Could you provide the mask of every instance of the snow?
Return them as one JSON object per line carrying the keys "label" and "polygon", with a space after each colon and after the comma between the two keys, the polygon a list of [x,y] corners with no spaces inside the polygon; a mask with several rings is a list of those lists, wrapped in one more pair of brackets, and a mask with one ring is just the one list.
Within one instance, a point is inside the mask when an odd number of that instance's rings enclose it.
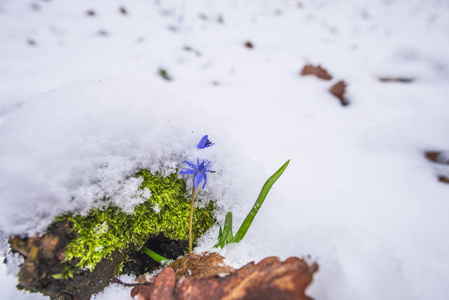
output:
{"label": "snow", "polygon": [[0,295],[1,299],[14,299],[21,300],[48,299],[38,294],[32,294],[25,292],[16,290],[15,287],[17,284],[17,277],[14,276],[7,273],[7,269],[4,264],[0,264],[0,281],[3,288],[1,296]]}
{"label": "snow", "polygon": [[[308,293],[316,299],[447,299],[449,279],[448,241],[449,221],[448,185],[438,182],[437,175],[449,175],[449,166],[430,162],[423,157],[424,150],[448,151],[449,105],[449,5],[447,1],[400,0],[352,1],[133,1],[9,1],[0,3],[0,34],[0,167],[0,225],[9,233],[40,232],[50,219],[63,211],[89,209],[101,195],[112,195],[115,203],[130,211],[139,200],[136,194],[137,181],[130,180],[117,184],[139,167],[173,170],[186,159],[195,160],[199,153],[194,148],[204,133],[216,144],[200,154],[214,161],[215,174],[210,175],[206,192],[219,197],[223,211],[232,210],[236,230],[252,205],[265,179],[290,158],[291,164],[273,188],[244,240],[239,245],[229,245],[221,251],[235,267],[268,256],[309,256],[321,266]],[[305,63],[320,64],[334,76],[333,81],[323,81],[311,76],[300,77],[299,72]],[[349,106],[343,107],[327,90],[338,80],[347,81]],[[25,297],[14,293],[14,281],[2,271],[1,284],[7,299]],[[219,228],[215,227],[202,238],[197,251],[208,250],[214,243]],[[378,77],[414,78],[412,83],[380,83]],[[159,68],[166,68],[173,81],[163,81],[157,73]],[[95,18],[85,15],[88,9],[96,10]],[[124,5],[129,14],[120,15],[119,8]],[[248,41],[254,44],[253,50],[243,46]],[[30,9],[32,2],[40,6],[40,10]],[[109,35],[99,36],[101,29]],[[129,294],[123,289],[123,300]]]}
{"label": "snow", "polygon": [[[104,205],[100,200],[106,197],[113,204],[131,213],[136,205],[143,201],[143,194],[148,195],[148,191],[138,190],[143,178],[130,177],[142,168],[168,175],[185,166],[184,160],[196,161],[197,156],[213,162],[212,168],[217,168],[217,172],[208,177],[209,186],[202,191],[219,200],[218,205],[230,209],[231,202],[243,198],[246,193],[237,189],[229,189],[230,179],[244,181],[250,174],[237,159],[229,154],[234,152],[230,146],[208,148],[202,151],[195,148],[205,129],[203,123],[208,117],[197,118],[203,114],[200,110],[192,110],[181,100],[172,100],[169,93],[164,93],[143,82],[119,79],[76,83],[45,93],[10,116],[0,127],[0,138],[3,146],[0,150],[0,163],[3,167],[0,177],[0,198],[15,201],[4,201],[0,217],[0,224],[4,231],[13,234],[40,234],[58,215],[73,211],[84,215],[93,207]],[[215,134],[217,142],[224,141]]]}
{"label": "snow", "polygon": [[[107,287],[101,292],[97,294],[92,296],[91,300],[112,299],[131,299],[130,294],[130,288],[117,283],[113,283],[115,284],[111,284]],[[126,283],[134,283],[137,277],[123,275],[118,278],[121,282]]]}

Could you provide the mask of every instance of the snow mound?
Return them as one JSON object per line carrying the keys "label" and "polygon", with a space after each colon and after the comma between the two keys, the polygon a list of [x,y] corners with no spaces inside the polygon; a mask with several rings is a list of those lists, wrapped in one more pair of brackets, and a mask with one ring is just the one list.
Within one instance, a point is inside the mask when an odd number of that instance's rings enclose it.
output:
{"label": "snow mound", "polygon": [[[138,190],[142,179],[131,176],[142,168],[168,175],[185,166],[184,160],[196,161],[197,157],[212,161],[212,166],[217,172],[208,176],[208,184],[202,192],[218,201],[218,206],[228,209],[240,199],[245,196],[248,189],[230,188],[231,180],[245,181],[245,169],[237,156],[228,154],[239,152],[225,147],[226,142],[208,128],[205,113],[191,107],[168,92],[159,90],[141,81],[116,79],[75,83],[47,92],[19,110],[0,126],[0,199],[2,206],[0,213],[0,227],[9,234],[35,234],[43,231],[56,216],[69,211],[84,214],[92,208],[101,205],[98,201],[106,197],[115,205],[128,212],[132,212],[133,208],[142,201],[140,194],[148,191]],[[205,133],[215,142],[215,146],[200,150],[195,147]],[[188,186],[192,184],[187,176]]]}

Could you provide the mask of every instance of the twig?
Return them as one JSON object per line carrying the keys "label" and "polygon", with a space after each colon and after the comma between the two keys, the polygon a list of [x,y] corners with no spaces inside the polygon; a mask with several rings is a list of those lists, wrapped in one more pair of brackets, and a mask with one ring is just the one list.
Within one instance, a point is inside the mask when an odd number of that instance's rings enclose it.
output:
{"label": "twig", "polygon": [[129,287],[139,286],[146,285],[152,285],[154,284],[150,282],[140,283],[126,283],[122,281],[116,277],[114,277],[110,280],[114,283],[116,283]]}

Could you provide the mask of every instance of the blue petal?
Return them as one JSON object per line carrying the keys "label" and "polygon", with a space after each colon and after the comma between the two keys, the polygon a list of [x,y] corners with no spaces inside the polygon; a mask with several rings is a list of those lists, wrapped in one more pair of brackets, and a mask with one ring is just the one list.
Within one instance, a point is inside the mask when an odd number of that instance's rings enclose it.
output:
{"label": "blue petal", "polygon": [[196,188],[201,182],[203,178],[203,175],[201,173],[197,173],[195,176],[194,181],[194,187]]}
{"label": "blue petal", "polygon": [[190,169],[184,168],[185,169],[181,169],[180,174],[184,174],[189,175],[198,173],[197,172],[197,170]]}
{"label": "blue petal", "polygon": [[208,135],[204,135],[206,136],[203,136],[197,146],[198,149],[202,149],[206,147],[207,147],[208,137]]}
{"label": "blue petal", "polygon": [[204,183],[202,188],[204,188],[206,184],[207,180],[207,178],[206,173],[202,173],[202,175],[204,178]]}
{"label": "blue petal", "polygon": [[185,163],[193,169],[198,169],[198,166],[186,160],[185,159]]}

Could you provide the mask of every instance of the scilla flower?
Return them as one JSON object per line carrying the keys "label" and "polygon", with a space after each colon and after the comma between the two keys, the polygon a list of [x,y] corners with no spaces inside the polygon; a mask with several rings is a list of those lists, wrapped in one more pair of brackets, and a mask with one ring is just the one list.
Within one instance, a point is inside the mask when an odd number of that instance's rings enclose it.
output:
{"label": "scilla flower", "polygon": [[208,139],[208,135],[204,135],[206,136],[203,136],[197,146],[198,149],[203,149],[211,146],[215,144],[213,143]]}
{"label": "scilla flower", "polygon": [[190,167],[181,169],[180,173],[182,174],[189,175],[194,175],[194,188],[195,188],[200,184],[204,177],[204,183],[202,187],[204,188],[206,184],[207,180],[207,176],[206,173],[209,172],[213,172],[211,173],[215,172],[208,169],[208,167],[211,162],[209,161],[203,160],[200,164],[199,158],[197,158],[197,164],[194,164],[188,161],[184,162]]}
{"label": "scilla flower", "polygon": [[[204,188],[207,182],[207,177],[206,173],[209,172],[213,173],[214,171],[209,170],[208,168],[211,162],[204,160],[200,163],[199,157],[197,160],[197,164],[192,163],[186,160],[185,162],[189,168],[185,168],[181,169],[180,174],[190,175],[194,175],[194,185],[192,189],[192,195],[190,209],[189,235],[189,253],[192,252],[192,232],[193,214],[195,194],[195,189],[202,181],[204,178],[204,183],[202,187]],[[208,135],[204,135],[201,139],[197,146],[198,149],[203,149],[215,145],[208,139]]]}

